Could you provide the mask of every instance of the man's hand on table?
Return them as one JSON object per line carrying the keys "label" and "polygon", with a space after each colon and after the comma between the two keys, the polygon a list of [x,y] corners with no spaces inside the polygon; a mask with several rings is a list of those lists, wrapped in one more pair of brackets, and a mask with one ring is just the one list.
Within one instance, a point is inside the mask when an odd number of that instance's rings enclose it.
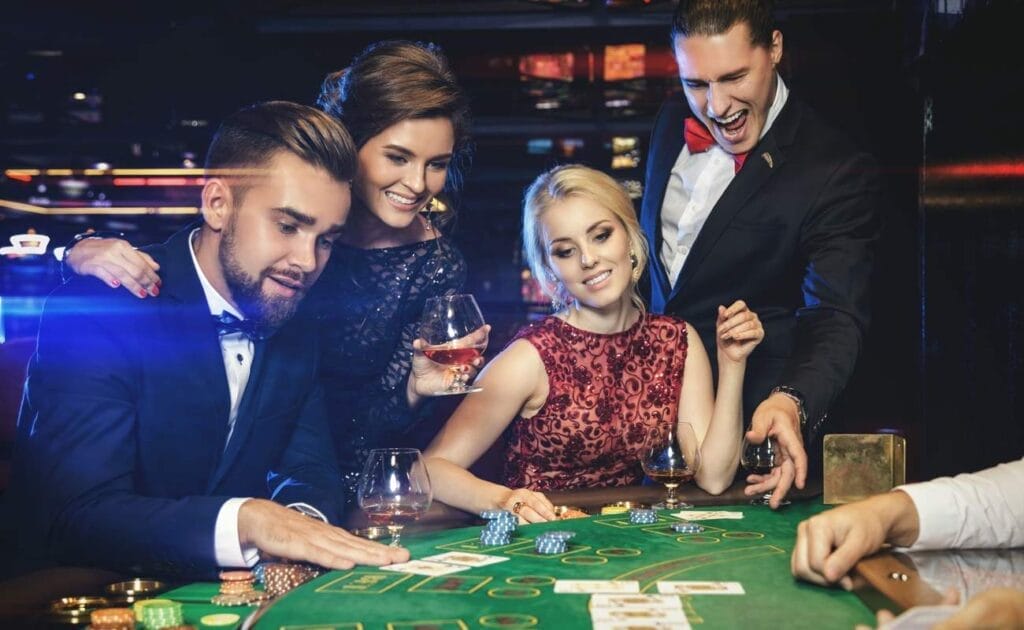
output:
{"label": "man's hand on table", "polygon": [[748,485],[744,491],[747,497],[772,491],[770,504],[773,509],[777,509],[795,481],[797,487],[803,489],[806,483],[807,471],[807,456],[804,448],[796,402],[784,394],[775,393],[762,402],[755,411],[746,437],[749,442],[760,444],[767,437],[772,437],[777,442],[784,457],[782,465],[774,469],[771,474],[765,475],[750,474],[747,478]]}
{"label": "man's hand on table", "polygon": [[344,530],[312,518],[268,500],[252,499],[243,503],[238,512],[238,531],[241,544],[255,546],[261,553],[288,560],[307,562],[332,569],[349,569],[357,564],[368,565],[384,565],[409,561],[409,551],[400,547],[391,547],[357,537]]}
{"label": "man's hand on table", "polygon": [[795,577],[820,585],[838,584],[849,591],[852,585],[848,573],[860,559],[877,551],[887,542],[902,546],[910,545],[917,539],[919,527],[917,510],[909,496],[901,491],[892,491],[865,500],[852,503],[824,512],[800,523],[797,530],[797,538],[791,560],[791,570]]}

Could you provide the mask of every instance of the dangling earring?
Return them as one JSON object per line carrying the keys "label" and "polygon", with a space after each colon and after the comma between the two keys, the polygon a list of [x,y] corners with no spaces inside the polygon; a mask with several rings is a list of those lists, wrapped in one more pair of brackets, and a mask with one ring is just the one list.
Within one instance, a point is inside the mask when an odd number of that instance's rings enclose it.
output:
{"label": "dangling earring", "polygon": [[563,297],[563,292],[561,289],[561,285],[556,283],[553,288],[551,302],[552,311],[557,313],[566,307],[566,303]]}
{"label": "dangling earring", "polygon": [[553,312],[558,312],[568,307],[572,298],[567,296],[568,293],[560,282],[556,280],[551,280],[551,303]]}
{"label": "dangling earring", "polygon": [[434,214],[440,210],[441,202],[436,197],[432,197],[427,205],[429,209],[426,214],[426,223],[427,221],[426,229],[431,232],[435,231],[433,219]]}
{"label": "dangling earring", "polygon": [[630,260],[631,264],[632,272],[631,276],[634,283],[638,282],[642,274],[642,269],[640,269],[639,262],[638,258],[632,248],[629,253]]}

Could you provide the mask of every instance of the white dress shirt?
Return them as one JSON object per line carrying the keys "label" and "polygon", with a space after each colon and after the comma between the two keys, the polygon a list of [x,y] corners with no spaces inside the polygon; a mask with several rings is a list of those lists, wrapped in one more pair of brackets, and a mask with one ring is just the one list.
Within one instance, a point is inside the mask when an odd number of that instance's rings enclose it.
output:
{"label": "white dress shirt", "polygon": [[[254,354],[254,344],[249,338],[239,333],[220,336],[220,344],[228,383],[231,406],[228,421],[229,428],[224,448],[231,438],[239,406],[247,384]],[[241,505],[250,498],[232,498],[225,502],[218,513],[215,526],[215,558],[218,565],[224,567],[252,566],[259,560],[258,549],[252,546],[242,547],[239,540],[238,527],[238,512]],[[245,317],[213,287],[205,276],[196,258],[193,243],[198,227],[190,236],[190,250],[193,264],[202,286],[211,315],[218,316],[225,310],[241,320]]]}
{"label": "white dress shirt", "polygon": [[936,592],[943,593],[952,588],[960,594],[959,602],[963,603],[985,591],[995,588],[1009,588],[1024,591],[1024,549],[985,549],[981,550],[930,551],[911,551],[907,553],[922,579]]}
{"label": "white dress shirt", "polygon": [[918,539],[909,549],[914,550],[959,548],[968,549],[1024,547],[1024,459],[1006,463],[975,473],[940,478],[927,482],[901,486],[897,488],[910,496],[918,511],[920,526]]}
{"label": "white dress shirt", "polygon": [[[674,285],[698,235],[713,208],[735,176],[735,157],[716,144],[704,152],[691,155],[685,143],[671,171],[661,210],[662,247],[659,255],[670,281]],[[764,137],[780,113],[788,98],[788,90],[781,77],[777,77],[777,88],[759,139]]]}

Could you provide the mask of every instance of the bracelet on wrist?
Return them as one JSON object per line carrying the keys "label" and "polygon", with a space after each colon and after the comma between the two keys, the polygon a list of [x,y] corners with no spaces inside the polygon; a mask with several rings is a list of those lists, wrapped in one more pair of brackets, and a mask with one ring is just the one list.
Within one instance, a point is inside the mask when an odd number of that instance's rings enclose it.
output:
{"label": "bracelet on wrist", "polygon": [[797,408],[799,422],[801,430],[805,429],[807,422],[807,415],[805,410],[804,397],[802,393],[792,387],[784,385],[774,387],[769,394],[772,395],[777,393],[783,395],[793,400]]}
{"label": "bracelet on wrist", "polygon": [[100,239],[107,238],[115,238],[126,239],[125,233],[111,230],[104,230],[102,231],[92,231],[75,234],[72,238],[65,246],[57,249],[61,254],[57,257],[60,263],[60,272],[62,281],[66,283],[74,274],[73,272],[69,273],[67,267],[68,267],[67,258],[71,250],[81,241],[96,238]]}
{"label": "bracelet on wrist", "polygon": [[68,254],[80,241],[96,238],[102,239],[105,238],[115,238],[126,239],[126,235],[122,232],[110,230],[104,230],[102,231],[92,231],[75,234],[69,242],[64,246],[61,261],[66,260]]}

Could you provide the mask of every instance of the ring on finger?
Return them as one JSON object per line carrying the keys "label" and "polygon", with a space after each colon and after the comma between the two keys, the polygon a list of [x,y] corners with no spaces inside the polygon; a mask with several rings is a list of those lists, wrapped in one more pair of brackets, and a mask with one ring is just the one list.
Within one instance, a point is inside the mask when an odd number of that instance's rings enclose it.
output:
{"label": "ring on finger", "polygon": [[520,511],[525,504],[525,502],[521,501],[516,501],[513,505],[511,510],[513,513],[518,515]]}

